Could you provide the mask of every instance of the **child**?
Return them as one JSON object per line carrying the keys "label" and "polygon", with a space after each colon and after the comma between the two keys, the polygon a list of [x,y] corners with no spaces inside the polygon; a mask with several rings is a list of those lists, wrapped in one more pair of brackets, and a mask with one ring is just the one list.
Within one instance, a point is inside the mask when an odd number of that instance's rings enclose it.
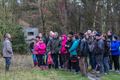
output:
{"label": "child", "polygon": [[33,60],[34,66],[35,68],[38,64],[38,60],[37,62],[36,54],[34,54],[34,41],[30,43],[30,52],[31,50]]}

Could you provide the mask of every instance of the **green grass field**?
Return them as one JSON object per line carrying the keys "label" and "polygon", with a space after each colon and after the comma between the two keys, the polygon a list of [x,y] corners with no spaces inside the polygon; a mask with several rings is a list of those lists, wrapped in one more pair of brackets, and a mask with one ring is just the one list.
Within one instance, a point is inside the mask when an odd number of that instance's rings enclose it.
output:
{"label": "green grass field", "polygon": [[[0,58],[0,80],[90,80],[87,78],[83,77],[79,74],[75,75],[74,73],[61,70],[54,70],[54,69],[43,71],[40,70],[35,68],[32,68],[32,61],[31,56],[19,55],[15,56],[14,55],[12,62],[11,70],[9,72],[5,73],[4,66],[4,59],[2,58]],[[109,75],[105,76],[102,77],[101,80],[120,80],[120,74],[117,74],[113,72],[112,71]]]}
{"label": "green grass field", "polygon": [[31,69],[32,70],[18,70],[11,72],[9,72],[5,74],[4,71],[1,75],[0,73],[0,80],[89,80],[86,78],[82,77],[79,75],[75,75],[71,73],[62,71],[57,71],[53,70],[43,71]]}

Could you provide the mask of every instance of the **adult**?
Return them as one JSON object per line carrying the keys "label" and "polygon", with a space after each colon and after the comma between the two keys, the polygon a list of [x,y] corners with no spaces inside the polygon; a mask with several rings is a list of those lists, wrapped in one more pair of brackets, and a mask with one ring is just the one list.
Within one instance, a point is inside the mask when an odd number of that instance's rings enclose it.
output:
{"label": "adult", "polygon": [[109,68],[110,65],[109,64],[110,58],[109,60],[110,50],[110,45],[108,41],[107,40],[107,35],[105,33],[102,38],[104,41],[104,47],[103,60],[104,70],[105,74],[108,74],[109,72],[110,66]]}
{"label": "adult", "polygon": [[58,37],[58,33],[56,32],[54,33],[52,33],[52,39],[48,42],[47,47],[48,45],[49,50],[51,53],[54,64],[53,66],[56,70],[57,69],[59,68],[58,63],[58,58],[60,47],[60,41]]}
{"label": "adult", "polygon": [[11,40],[11,35],[8,33],[7,32],[4,36],[3,49],[3,56],[5,60],[5,70],[8,71],[9,71],[9,68],[11,64],[11,59],[13,55],[13,53],[12,44],[10,40]]}
{"label": "adult", "polygon": [[95,57],[93,52],[94,42],[95,31],[92,32],[91,30],[88,30],[86,35],[86,39],[89,47],[89,63],[91,66],[91,70],[94,70],[95,68]]}
{"label": "adult", "polygon": [[78,68],[79,64],[78,57],[77,58],[78,52],[77,54],[77,49],[79,45],[80,40],[79,39],[78,35],[74,35],[73,39],[73,43],[69,50],[70,54],[71,64],[72,69],[74,69],[76,73],[79,71],[79,66]]}
{"label": "adult", "polygon": [[71,70],[71,62],[69,49],[70,49],[73,43],[73,35],[74,33],[73,32],[69,32],[68,36],[67,37],[67,42],[65,46],[67,50],[67,66],[68,70],[72,71]]}
{"label": "adult", "polygon": [[65,46],[66,46],[67,40],[67,36],[65,34],[61,36],[61,42],[60,55],[60,64],[61,68],[65,68],[67,64],[66,60],[67,62],[67,50]]}
{"label": "adult", "polygon": [[101,34],[99,33],[96,34],[96,39],[93,52],[94,52],[95,56],[96,64],[96,71],[99,67],[100,74],[103,74],[104,73],[103,60],[104,46],[104,42],[102,38],[101,39]]}
{"label": "adult", "polygon": [[[108,40],[107,38],[107,40],[110,45],[111,45],[112,39],[113,39],[113,35],[112,31],[109,30],[107,33]],[[111,71],[112,69],[112,56],[110,51],[109,60],[110,58],[109,65]]]}
{"label": "adult", "polygon": [[85,37],[82,37],[80,45],[80,49],[79,58],[80,70],[83,76],[87,76],[87,59],[89,52],[90,52],[89,47],[87,40],[87,36],[83,34],[84,35],[81,35]]}
{"label": "adult", "polygon": [[116,72],[119,72],[120,67],[119,69],[120,66],[119,63],[119,57],[120,53],[119,50],[120,45],[119,44],[118,37],[117,36],[113,36],[113,41],[111,43],[111,50],[112,60],[114,64],[114,68]]}
{"label": "adult", "polygon": [[36,42],[34,46],[34,51],[36,52],[34,52],[36,55],[38,62],[38,66],[41,70],[45,69],[44,54],[45,56],[46,50],[46,45],[42,39],[43,38],[41,38],[38,36],[36,36]]}

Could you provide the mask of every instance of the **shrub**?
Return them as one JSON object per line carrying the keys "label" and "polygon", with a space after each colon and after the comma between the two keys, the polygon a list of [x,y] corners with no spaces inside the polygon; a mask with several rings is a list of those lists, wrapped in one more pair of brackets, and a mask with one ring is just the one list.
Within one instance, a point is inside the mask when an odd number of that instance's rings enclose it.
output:
{"label": "shrub", "polygon": [[24,38],[24,34],[22,30],[22,27],[21,26],[11,22],[10,20],[10,22],[5,20],[1,20],[0,18],[0,48],[1,50],[0,51],[2,51],[2,47],[3,35],[6,33],[10,33],[12,37],[13,49],[15,53],[18,53],[23,54],[27,52],[27,44],[25,42]]}

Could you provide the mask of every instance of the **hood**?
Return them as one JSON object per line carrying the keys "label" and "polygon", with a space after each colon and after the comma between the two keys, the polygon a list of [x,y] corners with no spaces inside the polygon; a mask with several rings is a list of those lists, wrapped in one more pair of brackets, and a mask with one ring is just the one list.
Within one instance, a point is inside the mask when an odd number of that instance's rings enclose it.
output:
{"label": "hood", "polygon": [[65,38],[61,41],[67,41],[67,37],[65,34],[61,36]]}

